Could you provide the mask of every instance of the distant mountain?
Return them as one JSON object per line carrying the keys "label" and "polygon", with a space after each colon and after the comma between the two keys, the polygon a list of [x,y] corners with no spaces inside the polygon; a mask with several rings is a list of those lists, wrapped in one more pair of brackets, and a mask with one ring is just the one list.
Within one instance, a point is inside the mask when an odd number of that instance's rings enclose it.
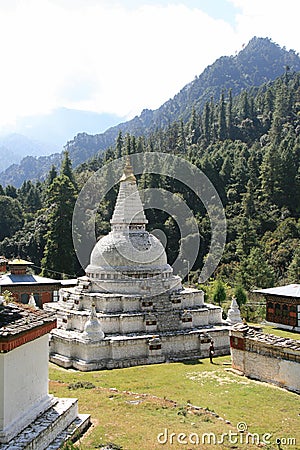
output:
{"label": "distant mountain", "polygon": [[50,155],[37,157],[31,156],[27,156],[23,158],[20,164],[13,164],[3,172],[0,174],[0,178],[3,177],[5,182],[0,183],[3,186],[9,185],[13,185],[16,187],[20,187],[24,180],[30,179],[36,181],[45,179],[52,165],[59,167],[61,162],[62,157],[62,153],[55,153]]}
{"label": "distant mountain", "polygon": [[[59,166],[61,160],[63,147],[67,141],[77,134],[79,130],[84,130],[89,133],[97,133],[104,131],[111,126],[120,122],[122,118],[113,114],[99,113],[62,108],[58,108],[49,114],[33,116],[18,119],[13,129],[18,131],[18,133],[11,133],[0,136],[0,184],[6,185],[12,184],[18,187],[22,184],[25,179],[42,180],[48,172],[52,164]],[[9,128],[5,131],[9,132]]]}
{"label": "distant mountain", "polygon": [[0,171],[2,171],[13,164],[19,164],[25,156],[30,156],[49,155],[55,152],[56,148],[55,146],[41,141],[33,140],[21,134],[14,133],[4,136],[0,137]]}
{"label": "distant mountain", "polygon": [[[223,56],[205,69],[202,74],[197,77],[172,98],[156,110],[144,109],[142,113],[131,120],[117,125],[100,134],[92,135],[85,132],[77,134],[73,140],[67,142],[65,148],[69,151],[74,167],[83,162],[90,157],[114,144],[120,130],[124,134],[128,132],[137,135],[147,134],[156,129],[163,128],[172,122],[180,119],[187,120],[190,116],[192,109],[202,110],[205,104],[211,97],[218,99],[223,89],[232,89],[232,94],[236,95],[245,89],[271,81],[284,73],[287,68],[292,71],[300,71],[300,57],[292,50],[288,51],[267,38],[259,38],[255,37],[235,56]],[[17,186],[21,181],[22,177],[32,179],[39,179],[44,176],[47,165],[47,159],[40,160],[38,158],[34,168],[23,167],[23,162],[17,167],[10,167],[4,172],[0,174],[0,183],[4,185],[9,182]],[[52,160],[49,156],[48,167],[51,168]]]}
{"label": "distant mountain", "polygon": [[106,113],[100,113],[63,108],[58,108],[47,114],[19,118],[14,126],[17,133],[24,135],[31,139],[49,143],[50,145],[55,146],[57,151],[61,151],[66,142],[71,139],[80,132],[84,132],[92,134],[102,132],[122,121],[122,117]]}

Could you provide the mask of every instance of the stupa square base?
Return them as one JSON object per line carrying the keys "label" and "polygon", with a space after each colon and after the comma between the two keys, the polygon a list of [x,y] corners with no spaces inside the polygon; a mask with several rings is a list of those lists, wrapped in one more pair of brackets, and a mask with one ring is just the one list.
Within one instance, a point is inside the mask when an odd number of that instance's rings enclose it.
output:
{"label": "stupa square base", "polygon": [[71,338],[65,330],[55,330],[52,337],[50,361],[65,368],[72,368],[83,371],[90,371],[107,369],[122,368],[140,365],[157,364],[174,361],[180,361],[189,359],[208,358],[210,341],[214,340],[215,356],[226,355],[230,353],[228,327],[222,326],[204,329],[197,329],[151,335],[121,336],[106,336],[103,341],[95,343],[88,341],[84,342],[80,337],[74,339],[74,331]]}

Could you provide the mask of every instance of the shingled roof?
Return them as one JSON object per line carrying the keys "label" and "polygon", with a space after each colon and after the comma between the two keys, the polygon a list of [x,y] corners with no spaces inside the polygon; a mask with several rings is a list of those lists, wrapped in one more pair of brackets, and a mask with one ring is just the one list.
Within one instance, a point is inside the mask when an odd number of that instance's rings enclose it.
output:
{"label": "shingled roof", "polygon": [[49,332],[56,327],[56,318],[54,314],[50,312],[33,308],[27,305],[11,303],[7,305],[0,305],[0,351],[3,352],[9,351],[23,344],[39,337]]}

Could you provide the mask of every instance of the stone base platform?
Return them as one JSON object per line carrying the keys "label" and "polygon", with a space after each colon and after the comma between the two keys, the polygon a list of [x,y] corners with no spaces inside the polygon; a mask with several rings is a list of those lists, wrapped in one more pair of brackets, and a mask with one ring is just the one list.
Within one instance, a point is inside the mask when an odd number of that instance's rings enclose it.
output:
{"label": "stone base platform", "polygon": [[66,440],[82,433],[90,426],[90,415],[86,414],[78,415],[78,403],[77,399],[71,398],[56,398],[56,403],[43,413],[32,423],[16,436],[8,442],[0,445],[0,450],[58,450]]}
{"label": "stone base platform", "polygon": [[215,356],[230,355],[229,334],[229,326],[219,326],[176,332],[162,333],[154,335],[139,335],[107,336],[101,342],[83,341],[79,333],[63,330],[55,330],[52,339],[49,358],[51,362],[67,369],[71,368],[82,371],[94,371],[106,369],[123,368],[134,366],[172,362],[205,358],[209,357],[209,349],[211,338],[214,342]]}

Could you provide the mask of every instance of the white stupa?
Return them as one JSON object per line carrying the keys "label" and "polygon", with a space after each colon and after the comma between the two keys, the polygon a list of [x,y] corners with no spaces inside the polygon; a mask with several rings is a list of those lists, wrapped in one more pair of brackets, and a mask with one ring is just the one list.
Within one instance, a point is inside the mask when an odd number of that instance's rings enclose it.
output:
{"label": "white stupa", "polygon": [[36,303],[33,293],[31,293],[28,301],[28,305],[34,308],[38,308],[36,304]]}
{"label": "white stupa", "polygon": [[235,297],[233,297],[232,300],[231,305],[228,311],[227,318],[226,322],[230,325],[233,325],[238,323],[242,323],[242,320],[239,307],[237,301]]}
{"label": "white stupa", "polygon": [[101,238],[95,246],[91,254],[90,263],[86,269],[86,274],[91,281],[90,292],[102,292],[134,294],[153,294],[163,292],[167,290],[178,290],[182,289],[180,277],[173,275],[173,271],[167,260],[165,249],[159,240],[153,235],[146,231],[146,225],[148,221],[145,216],[135,177],[128,159],[120,183],[120,187],[114,212],[111,221],[111,232],[106,236]]}
{"label": "white stupa", "polygon": [[86,269],[86,276],[79,278],[77,286],[60,290],[60,302],[47,304],[46,308],[57,312],[59,327],[51,332],[50,355],[51,361],[65,367],[72,367],[82,370],[94,370],[203,357],[207,357],[210,340],[213,336],[216,354],[229,354],[228,326],[222,321],[222,309],[218,306],[204,303],[204,293],[196,289],[183,288],[180,277],[174,274],[172,267],[168,264],[165,250],[159,239],[145,230],[147,222],[130,161],[127,158],[111,223],[111,232],[97,242],[91,253],[90,262]]}

